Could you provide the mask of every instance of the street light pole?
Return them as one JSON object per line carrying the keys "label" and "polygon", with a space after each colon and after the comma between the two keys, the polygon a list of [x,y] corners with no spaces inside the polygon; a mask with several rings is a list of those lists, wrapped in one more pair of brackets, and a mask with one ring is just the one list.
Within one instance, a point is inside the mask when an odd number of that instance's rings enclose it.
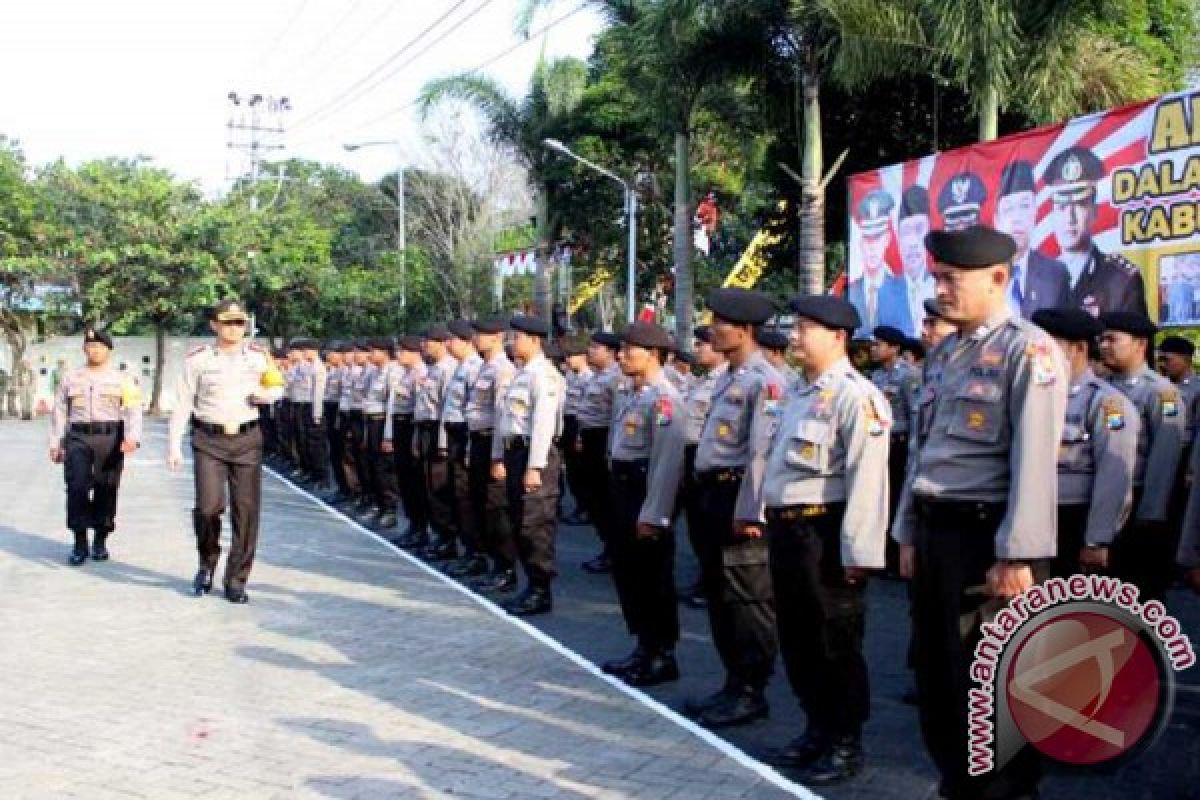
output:
{"label": "street light pole", "polygon": [[402,315],[407,315],[406,258],[406,217],[405,194],[405,172],[403,143],[399,140],[388,140],[343,144],[344,149],[350,153],[366,147],[397,145],[399,154],[397,172],[396,206],[397,210],[397,247],[400,287],[400,306]]}
{"label": "street light pole", "polygon": [[636,192],[631,184],[614,173],[576,154],[557,139],[545,138],[542,143],[548,148],[568,157],[617,182],[624,190],[628,229],[627,262],[627,323],[631,323],[635,320],[636,286],[636,237],[637,199]]}

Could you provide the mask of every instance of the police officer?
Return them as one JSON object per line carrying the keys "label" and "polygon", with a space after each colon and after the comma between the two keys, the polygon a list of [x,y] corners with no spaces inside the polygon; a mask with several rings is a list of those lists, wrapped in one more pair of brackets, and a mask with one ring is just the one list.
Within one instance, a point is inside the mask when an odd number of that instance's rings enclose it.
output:
{"label": "police officer", "polygon": [[325,439],[325,450],[328,454],[329,468],[333,476],[335,491],[332,495],[327,495],[326,499],[333,504],[338,504],[351,496],[351,491],[344,461],[345,453],[340,404],[343,386],[348,368],[345,363],[347,347],[343,342],[331,342],[326,349],[326,376],[322,416]]}
{"label": "police officer", "polygon": [[140,446],[142,426],[142,398],[140,388],[133,377],[114,368],[110,362],[113,341],[107,333],[89,328],[85,331],[83,348],[88,364],[65,375],[57,388],[51,417],[50,458],[53,463],[63,464],[67,495],[67,526],[74,534],[74,547],[68,560],[72,566],[80,566],[88,557],[88,528],[94,531],[91,556],[96,561],[108,560],[106,540],[114,530],[118,493],[125,455],[133,452]]}
{"label": "police officer", "polygon": [[959,328],[930,352],[925,364],[915,432],[917,441],[891,533],[901,545],[901,574],[912,577],[915,664],[923,739],[942,778],[942,795],[951,798],[1034,796],[1039,775],[1038,760],[1029,747],[1021,749],[1011,761],[984,776],[969,778],[967,748],[968,673],[981,624],[1005,601],[1025,590],[1046,573],[1056,549],[1057,480],[1054,471],[1065,415],[1068,378],[1061,351],[1043,331],[1011,313],[1006,297],[1009,263],[1016,249],[1011,237],[984,226],[972,226],[960,231],[933,231],[927,236],[940,313]]}
{"label": "police officer", "polygon": [[791,339],[804,376],[789,393],[769,453],[762,489],[780,646],[788,678],[805,711],[808,729],[776,756],[777,764],[805,769],[801,781],[813,785],[831,785],[853,777],[862,769],[861,729],[870,711],[867,665],[862,653],[867,570],[884,567],[889,501],[889,433],[892,405],[879,388],[850,365],[846,344],[861,321],[853,306],[840,298],[816,295],[795,297],[790,304],[797,318]]}
{"label": "police officer", "polygon": [[367,488],[372,500],[372,509],[359,520],[364,524],[385,529],[395,528],[397,522],[395,510],[397,491],[391,454],[384,452],[383,446],[388,415],[388,403],[392,365],[391,357],[395,342],[385,337],[376,337],[370,341],[370,362],[367,372],[369,376],[363,400],[363,412],[365,463],[367,471]]}
{"label": "police officer", "polygon": [[674,536],[672,523],[683,470],[685,420],[681,395],[666,376],[663,368],[674,343],[665,329],[647,322],[635,322],[623,331],[619,366],[633,385],[617,412],[612,430],[611,501],[614,511],[610,549],[614,580],[626,626],[638,643],[629,658],[604,664],[603,669],[633,686],[651,686],[678,679],[679,673],[674,651],[680,633],[674,582]]}
{"label": "police officer", "polygon": [[361,405],[356,408],[355,387],[364,367],[360,359],[361,354],[358,342],[348,342],[345,349],[341,388],[338,401],[339,415],[339,429],[338,436],[342,443],[343,456],[342,460],[348,481],[350,491],[348,496],[336,504],[341,509],[348,510],[356,506],[360,500],[363,487],[363,474],[358,470],[359,462],[357,449],[358,429],[361,424]]}
{"label": "police officer", "polygon": [[1160,372],[1170,379],[1180,392],[1187,411],[1183,450],[1173,492],[1168,516],[1173,540],[1172,553],[1177,548],[1180,534],[1180,527],[1186,508],[1190,483],[1193,479],[1191,465],[1191,455],[1196,434],[1200,429],[1200,383],[1193,371],[1194,344],[1183,336],[1173,335],[1164,338],[1157,346],[1161,367]]}
{"label": "police officer", "polygon": [[293,344],[289,343],[284,349],[284,362],[280,371],[284,381],[283,393],[276,405],[279,410],[277,425],[282,449],[282,459],[285,476],[290,478],[294,471],[298,469],[297,454],[295,450],[293,398],[297,374],[297,354]]}
{"label": "police officer", "polygon": [[216,305],[210,325],[216,336],[215,344],[196,347],[186,356],[175,394],[175,404],[168,430],[168,466],[173,472],[182,466],[182,441],[190,420],[192,430],[196,499],[194,522],[200,564],[192,585],[197,596],[209,592],[220,553],[221,514],[225,510],[227,485],[233,535],[224,578],[226,599],[236,604],[249,601],[245,588],[254,559],[258,534],[261,493],[262,438],[256,406],[278,400],[284,382],[265,349],[245,339],[248,315],[240,303],[229,298]]}
{"label": "police officer", "polygon": [[543,355],[543,344],[549,329],[540,319],[518,315],[511,320],[513,353],[521,365],[504,396],[492,448],[492,479],[506,480],[508,512],[528,584],[525,591],[504,606],[512,615],[525,616],[550,612],[553,606],[551,585],[555,576],[556,512],[560,458],[553,441],[560,432],[566,382]]}
{"label": "police officer", "polygon": [[587,354],[588,363],[593,372],[584,389],[584,393],[576,412],[579,429],[579,460],[584,507],[603,545],[602,552],[582,565],[584,570],[593,574],[607,573],[611,567],[608,549],[612,523],[611,509],[608,502],[608,444],[616,401],[622,377],[621,369],[616,359],[620,348],[620,337],[610,332],[598,331],[592,335]]}
{"label": "police officer", "polygon": [[[890,488],[889,517],[894,513],[904,479],[908,456],[909,422],[911,403],[916,394],[916,387],[919,382],[918,372],[911,364],[900,357],[901,349],[907,345],[908,339],[902,331],[888,326],[879,326],[873,330],[874,337],[871,347],[871,361],[878,366],[870,375],[871,382],[881,391],[888,402],[891,410],[889,461],[889,484]],[[889,548],[889,566],[895,566],[893,549]]]}
{"label": "police officer", "polygon": [[776,328],[763,328],[757,335],[756,340],[762,350],[762,354],[767,360],[785,379],[785,388],[789,387],[799,378],[799,373],[789,364],[786,357],[789,346],[789,338],[787,334]]}
{"label": "police officer", "polygon": [[[472,322],[475,333],[473,343],[483,363],[476,379],[469,389],[465,414],[469,431],[468,470],[468,483],[480,525],[482,550],[490,559],[487,571],[474,577],[470,582],[472,588],[489,594],[505,594],[518,588],[515,567],[517,557],[516,544],[509,517],[506,480],[492,475],[492,452],[497,421],[502,411],[504,396],[516,373],[516,369],[506,355],[504,347],[504,333],[508,328],[507,319],[494,318]],[[461,574],[469,578],[479,571],[478,559],[466,565]]]}
{"label": "police officer", "polygon": [[1157,328],[1145,315],[1137,312],[1113,311],[1100,316],[1105,329],[1100,338],[1101,355],[1111,371],[1110,382],[1129,398],[1138,411],[1141,421],[1134,477],[1134,509],[1132,517],[1112,544],[1112,574],[1138,586],[1143,600],[1164,600],[1171,577],[1174,544],[1168,513],[1185,442],[1187,409],[1178,389],[1148,366],[1148,355]]}
{"label": "police officer", "polygon": [[673,346],[663,370],[665,377],[675,388],[681,397],[685,396],[692,382],[692,366],[693,360],[690,353],[675,345],[672,337]]}
{"label": "police officer", "polygon": [[366,515],[373,505],[373,469],[367,459],[366,423],[364,413],[367,390],[376,370],[371,363],[371,348],[368,340],[360,340],[355,343],[354,363],[357,369],[352,373],[349,402],[349,417],[350,421],[348,443],[350,447],[359,486],[359,496],[352,512],[357,516]]}
{"label": "police officer", "polygon": [[[260,416],[260,423],[263,427],[264,443],[264,461],[274,467],[279,468],[284,465],[284,449],[281,429],[282,399],[272,404],[266,404],[259,406]],[[275,348],[270,354],[274,365],[282,375],[286,369],[286,351],[282,348]]]}
{"label": "police officer", "polygon": [[952,323],[941,315],[936,298],[927,298],[923,304],[925,315],[920,336],[921,341],[925,346],[927,354],[946,337],[955,332],[956,329]]}
{"label": "police officer", "polygon": [[328,488],[328,456],[324,423],[326,388],[328,377],[328,370],[321,353],[321,344],[315,339],[307,339],[302,355],[312,376],[312,387],[309,399],[311,414],[305,414],[304,427],[307,454],[309,462],[309,478],[312,490],[320,492]]}
{"label": "police officer", "polygon": [[448,450],[458,535],[463,551],[457,560],[446,567],[447,574],[456,577],[466,576],[468,572],[479,574],[482,549],[481,531],[483,507],[477,503],[478,492],[473,497],[469,477],[469,431],[466,415],[466,407],[468,395],[482,368],[483,362],[473,346],[474,329],[469,321],[461,319],[450,322],[448,327],[450,335],[447,346],[450,355],[457,360],[457,365],[446,392],[441,413],[443,438]]}
{"label": "police officer", "polygon": [[586,482],[586,469],[582,463],[582,445],[578,420],[579,411],[587,385],[593,373],[587,362],[587,343],[577,340],[564,342],[566,393],[563,430],[561,445],[566,483],[575,504],[572,513],[562,518],[564,522],[573,525],[588,524],[585,496],[589,489]]}
{"label": "police officer", "polygon": [[1082,572],[1105,572],[1109,565],[1109,546],[1128,519],[1133,502],[1133,482],[1141,420],[1130,401],[1107,382],[1096,377],[1088,366],[1088,344],[1104,330],[1100,322],[1080,309],[1041,309],[1032,314],[1032,321],[1056,339],[1063,351],[1070,373],[1068,404],[1058,459],[1058,545],[1052,573],[1063,578]]}
{"label": "police officer", "polygon": [[712,403],[697,448],[695,466],[700,524],[696,535],[702,543],[698,550],[713,639],[727,674],[724,688],[705,698],[688,702],[684,709],[706,726],[717,728],[747,723],[765,716],[768,710],[763,692],[772,670],[776,649],[772,595],[760,494],[767,448],[783,395],[784,378],[767,362],[755,340],[756,329],[775,313],[773,303],[763,294],[737,287],[712,290],[707,299],[712,315],[712,347],[727,357],[729,367],[713,388]]}
{"label": "police officer", "polygon": [[417,454],[423,477],[434,541],[420,553],[421,557],[433,561],[447,561],[457,556],[455,541],[459,527],[454,505],[448,450],[444,436],[441,417],[444,397],[458,364],[445,346],[451,335],[445,325],[433,325],[424,335],[423,354],[429,369],[417,387],[414,417],[417,428]]}
{"label": "police officer", "polygon": [[428,545],[428,528],[429,512],[424,477],[417,454],[418,442],[416,424],[414,419],[418,389],[427,374],[427,367],[421,354],[422,337],[411,334],[401,337],[396,354],[399,370],[393,372],[389,396],[388,418],[384,438],[384,451],[391,450],[402,506],[408,522],[407,530],[391,541],[404,549],[417,550]]}

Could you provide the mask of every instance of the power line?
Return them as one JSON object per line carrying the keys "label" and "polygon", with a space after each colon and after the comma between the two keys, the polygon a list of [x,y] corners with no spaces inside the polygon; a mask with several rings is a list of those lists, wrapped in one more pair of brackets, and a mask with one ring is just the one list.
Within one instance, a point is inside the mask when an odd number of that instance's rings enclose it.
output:
{"label": "power line", "polygon": [[351,98],[357,90],[404,55],[409,50],[461,7],[466,4],[466,0],[459,0],[454,5],[428,26],[423,29],[383,62],[342,92],[340,96],[319,107],[296,123],[297,128],[312,124],[312,121],[344,106]]}
{"label": "power line", "polygon": [[268,47],[261,52],[260,56],[254,65],[251,71],[252,75],[257,73],[265,65],[269,58],[284,40],[303,14],[308,4],[309,0],[302,0],[298,8]]}
{"label": "power line", "polygon": [[[307,65],[311,68],[312,60],[326,49],[349,19],[358,11],[364,0],[354,0],[348,6],[343,14],[333,26],[318,33],[318,38],[315,44],[295,58],[290,61],[302,66]],[[396,7],[393,3],[385,12]],[[293,75],[289,80],[295,79]]]}
{"label": "power line", "polygon": [[[369,23],[350,37],[346,45],[319,65],[315,64],[302,76],[306,78],[320,74],[339,61],[356,46],[371,32],[377,30],[403,4],[389,0],[385,5],[380,13],[371,19]],[[332,35],[323,41],[331,41]]]}

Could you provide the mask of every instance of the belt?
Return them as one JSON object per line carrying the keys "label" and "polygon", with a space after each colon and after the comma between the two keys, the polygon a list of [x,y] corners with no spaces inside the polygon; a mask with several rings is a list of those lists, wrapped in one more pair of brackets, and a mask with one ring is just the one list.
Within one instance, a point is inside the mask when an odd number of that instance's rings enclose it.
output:
{"label": "belt", "polygon": [[210,434],[217,435],[235,435],[247,432],[259,426],[259,420],[253,420],[242,423],[239,425],[221,425],[210,423],[198,419],[192,418],[193,427]]}
{"label": "belt", "polygon": [[521,450],[528,449],[530,441],[529,436],[517,435],[504,436],[503,445],[505,450]]}
{"label": "belt", "polygon": [[413,414],[393,414],[393,420],[397,422],[408,423],[413,423]]}
{"label": "belt", "polygon": [[708,470],[696,471],[697,481],[714,482],[728,482],[741,480],[744,475],[744,468],[740,467],[722,467]]}
{"label": "belt", "polygon": [[909,436],[909,432],[905,431],[903,432],[893,432],[891,436],[891,440],[907,440]]}
{"label": "belt", "polygon": [[471,438],[480,439],[492,439],[494,434],[494,429],[480,429],[478,430],[470,431],[469,434]]}
{"label": "belt", "polygon": [[364,412],[364,418],[374,421],[385,420],[387,416],[386,412]]}
{"label": "belt", "polygon": [[113,421],[105,422],[71,423],[70,428],[72,432],[85,434],[102,435],[117,433],[120,429],[122,423]]}
{"label": "belt", "polygon": [[1006,504],[1002,502],[967,501],[953,500],[938,500],[915,497],[915,502],[919,511],[930,514],[964,515],[981,517],[994,513],[1003,513]]}
{"label": "belt", "polygon": [[314,404],[309,401],[293,401],[293,405],[298,406],[310,407]]}
{"label": "belt", "polygon": [[348,409],[345,413],[351,417],[361,417],[363,413],[361,409]]}
{"label": "belt", "polygon": [[792,522],[804,518],[811,518],[825,516],[833,511],[833,506],[825,504],[798,504],[782,507],[771,507],[765,509],[764,515],[768,522],[776,521],[783,522]]}

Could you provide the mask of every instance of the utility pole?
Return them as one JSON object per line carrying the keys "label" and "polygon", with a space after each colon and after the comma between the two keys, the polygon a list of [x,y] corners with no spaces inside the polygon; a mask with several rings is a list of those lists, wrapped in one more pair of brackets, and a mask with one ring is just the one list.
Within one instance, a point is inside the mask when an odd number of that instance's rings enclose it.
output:
{"label": "utility pole", "polygon": [[283,137],[285,132],[283,122],[285,114],[292,110],[290,99],[257,93],[242,95],[233,90],[226,95],[231,105],[230,115],[227,122],[227,147],[230,153],[241,155],[236,169],[239,176],[248,172],[251,191],[250,200],[251,210],[257,210],[258,204],[256,189],[263,162],[270,153],[284,149]]}

